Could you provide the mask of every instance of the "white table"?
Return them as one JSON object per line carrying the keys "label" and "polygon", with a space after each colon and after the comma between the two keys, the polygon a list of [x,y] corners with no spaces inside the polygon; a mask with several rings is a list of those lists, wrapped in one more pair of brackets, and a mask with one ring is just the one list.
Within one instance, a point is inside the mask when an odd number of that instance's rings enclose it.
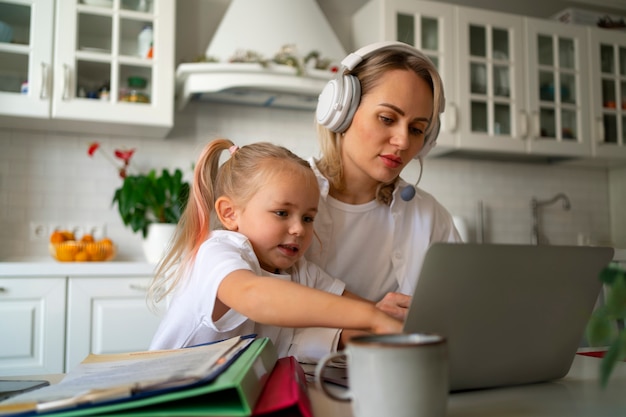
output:
{"label": "white table", "polygon": [[[626,417],[626,363],[620,363],[616,368],[606,389],[602,390],[599,384],[598,377],[600,359],[577,354],[568,376],[557,381],[513,387],[454,393],[449,396],[447,417]],[[328,398],[312,384],[308,384],[315,417],[352,417],[350,404],[335,401]]]}
{"label": "white table", "polygon": [[[455,393],[450,395],[448,405],[447,417],[626,417],[626,363],[620,363],[616,368],[606,389],[602,390],[598,381],[598,374],[600,359],[586,356],[577,355],[568,375],[560,380],[550,382],[514,387]],[[352,417],[350,403],[334,401],[328,398],[310,382],[309,391],[315,417]],[[14,377],[10,379],[45,379],[53,383],[59,382],[64,375],[47,375]]]}

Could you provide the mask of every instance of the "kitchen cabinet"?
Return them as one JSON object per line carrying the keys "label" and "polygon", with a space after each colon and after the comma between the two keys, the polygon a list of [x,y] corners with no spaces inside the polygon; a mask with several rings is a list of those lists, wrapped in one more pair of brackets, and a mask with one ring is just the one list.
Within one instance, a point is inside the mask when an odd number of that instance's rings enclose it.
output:
{"label": "kitchen cabinet", "polygon": [[612,159],[619,158],[626,158],[626,33],[615,30],[603,30],[594,28],[589,30],[591,72],[592,102],[591,108],[592,120],[592,149],[595,156]]}
{"label": "kitchen cabinet", "polygon": [[457,40],[457,48],[458,88],[456,92],[460,107],[460,124],[457,138],[456,147],[461,149],[515,153],[526,153],[527,122],[526,91],[524,84],[524,31],[523,20],[520,16],[469,8],[456,8],[455,13],[458,27]]}
{"label": "kitchen cabinet", "polygon": [[68,287],[68,303],[66,368],[67,372],[77,365],[90,353],[101,354],[147,350],[160,321],[159,316],[148,308],[146,296],[150,278],[132,277],[124,278],[70,277]]}
{"label": "kitchen cabinet", "polygon": [[357,47],[380,40],[398,40],[414,45],[431,57],[439,69],[444,81],[447,102],[438,143],[439,153],[458,151],[486,154],[530,155],[551,158],[592,157],[589,76],[589,55],[588,28],[517,15],[426,1],[390,0],[372,0],[355,13],[353,20],[353,38]]}
{"label": "kitchen cabinet", "polygon": [[565,156],[591,156],[591,125],[588,82],[589,78],[587,27],[570,25],[544,20],[526,18],[527,58],[528,111],[531,118],[528,142],[529,153]]}
{"label": "kitchen cabinet", "polygon": [[[11,43],[0,43],[0,126],[57,129],[117,134],[140,134],[144,136],[164,136],[173,125],[174,83],[174,25],[175,3],[167,0],[67,0],[54,2],[49,0],[0,0],[0,17],[13,28],[14,35]],[[141,50],[140,34],[146,26],[151,27],[153,41],[149,53]]]}
{"label": "kitchen cabinet", "polygon": [[2,339],[0,346],[0,375],[29,375],[59,373],[64,372],[65,325],[66,283],[65,278],[0,278],[0,332]]}
{"label": "kitchen cabinet", "polygon": [[152,276],[134,273],[98,274],[91,272],[84,275],[48,276],[43,271],[40,277],[1,275],[0,280],[0,331],[4,335],[0,344],[0,375],[28,375],[67,372],[79,363],[90,353],[103,354],[147,350],[160,321],[160,315],[148,307],[146,294]]}

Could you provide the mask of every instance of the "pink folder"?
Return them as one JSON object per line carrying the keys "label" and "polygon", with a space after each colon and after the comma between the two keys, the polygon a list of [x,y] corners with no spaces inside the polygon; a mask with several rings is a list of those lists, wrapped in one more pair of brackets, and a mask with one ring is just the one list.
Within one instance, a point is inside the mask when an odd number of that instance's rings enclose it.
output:
{"label": "pink folder", "polygon": [[307,383],[303,369],[293,356],[281,358],[277,361],[266,383],[259,399],[256,404],[253,412],[253,416],[308,417],[313,417],[310,400],[308,396]]}

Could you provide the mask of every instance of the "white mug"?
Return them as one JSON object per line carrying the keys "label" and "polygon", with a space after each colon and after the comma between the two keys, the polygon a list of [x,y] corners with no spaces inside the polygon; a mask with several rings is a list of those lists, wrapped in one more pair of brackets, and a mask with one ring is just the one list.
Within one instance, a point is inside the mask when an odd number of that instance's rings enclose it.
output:
{"label": "white mug", "polygon": [[[349,341],[345,350],[327,355],[318,364],[315,371],[315,383],[327,396],[340,401],[352,401],[352,409],[355,417],[379,417],[383,416],[404,417],[442,417],[446,414],[449,385],[447,345],[446,339],[440,335],[412,333],[414,334],[394,334],[358,336]],[[347,360],[349,389],[345,390],[330,390],[323,382],[323,370],[330,361],[344,356]]]}

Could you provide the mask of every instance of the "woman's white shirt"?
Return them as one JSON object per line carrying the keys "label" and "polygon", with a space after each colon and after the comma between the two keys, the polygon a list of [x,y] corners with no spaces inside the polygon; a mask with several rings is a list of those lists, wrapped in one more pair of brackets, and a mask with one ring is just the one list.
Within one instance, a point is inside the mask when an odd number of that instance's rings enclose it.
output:
{"label": "woman's white shirt", "polygon": [[343,281],[347,290],[374,301],[379,301],[389,290],[411,295],[416,285],[426,251],[433,242],[462,242],[450,213],[430,194],[418,188],[413,199],[407,202],[402,200],[399,195],[401,189],[408,184],[401,179],[393,194],[393,200],[390,206],[372,202],[379,207],[370,213],[377,212],[367,220],[361,223],[349,220],[360,216],[358,208],[370,205],[352,206],[342,203],[343,207],[330,200],[328,180],[319,172],[313,159],[308,160],[316,174],[321,193],[318,211],[315,221],[316,238],[306,254],[307,259],[317,264],[330,275]]}
{"label": "woman's white shirt", "polygon": [[333,350],[338,337],[338,331],[334,329],[310,329],[319,336],[313,337],[317,340],[316,351],[297,342],[304,337],[296,334],[295,329],[259,324],[231,309],[218,320],[213,322],[212,315],[219,286],[223,279],[233,271],[245,269],[261,276],[269,276],[291,281],[339,295],[344,292],[344,284],[339,280],[332,278],[318,267],[303,258],[294,265],[292,274],[272,274],[262,269],[248,239],[241,233],[220,230],[212,232],[208,240],[201,245],[189,274],[179,283],[173,294],[168,308],[152,341],[150,349],[170,349],[206,343],[240,335],[255,334],[259,337],[269,337],[275,345],[280,356],[302,356],[303,360],[314,360]]}

